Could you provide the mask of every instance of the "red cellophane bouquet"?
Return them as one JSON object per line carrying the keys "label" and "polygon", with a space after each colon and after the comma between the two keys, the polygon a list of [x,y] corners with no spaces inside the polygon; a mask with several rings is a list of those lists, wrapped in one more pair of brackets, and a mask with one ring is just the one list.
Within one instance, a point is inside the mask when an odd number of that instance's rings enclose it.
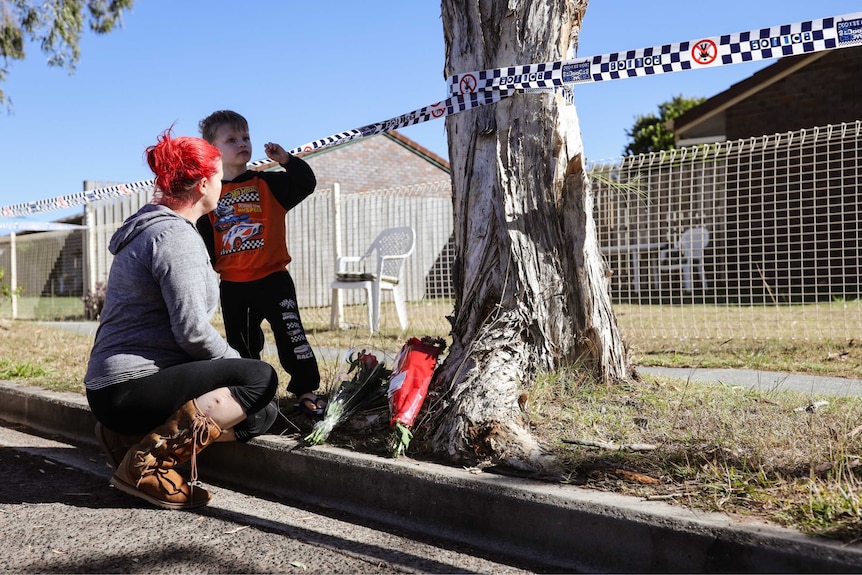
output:
{"label": "red cellophane bouquet", "polygon": [[390,446],[391,455],[396,458],[405,453],[412,438],[411,428],[422,406],[440,354],[445,348],[446,344],[442,339],[425,337],[420,340],[414,337],[408,340],[397,355],[389,384],[388,393],[391,417],[390,426],[393,430]]}

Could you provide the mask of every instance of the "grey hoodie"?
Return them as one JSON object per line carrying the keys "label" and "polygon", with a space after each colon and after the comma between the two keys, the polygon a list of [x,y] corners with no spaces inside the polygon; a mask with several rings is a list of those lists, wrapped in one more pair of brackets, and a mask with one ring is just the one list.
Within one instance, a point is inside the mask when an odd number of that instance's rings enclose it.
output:
{"label": "grey hoodie", "polygon": [[229,346],[211,324],[218,302],[218,280],[201,237],[192,223],[165,206],[149,204],[127,219],[112,238],[108,248],[114,257],[109,276],[105,301],[84,381],[87,389],[93,390],[153,374],[164,368],[189,361],[240,357],[238,352]]}

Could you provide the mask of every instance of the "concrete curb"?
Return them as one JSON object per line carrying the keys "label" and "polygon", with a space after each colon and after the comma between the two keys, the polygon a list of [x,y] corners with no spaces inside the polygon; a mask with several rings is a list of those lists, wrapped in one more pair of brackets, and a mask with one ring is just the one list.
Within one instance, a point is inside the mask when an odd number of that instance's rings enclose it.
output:
{"label": "concrete curb", "polygon": [[[304,448],[298,441],[267,435],[245,444],[216,444],[202,453],[199,462],[202,477],[209,482],[225,484],[265,496],[286,499],[310,505],[329,507],[392,527],[468,544],[499,557],[509,557],[553,571],[582,572],[855,572],[862,570],[862,545],[847,546],[805,536],[793,531],[757,523],[742,523],[719,514],[694,512],[681,507],[573,487],[464,470],[402,458],[393,460],[327,446]],[[92,430],[95,422],[83,396],[43,390],[0,380],[0,419],[66,438],[74,443],[96,446]]]}

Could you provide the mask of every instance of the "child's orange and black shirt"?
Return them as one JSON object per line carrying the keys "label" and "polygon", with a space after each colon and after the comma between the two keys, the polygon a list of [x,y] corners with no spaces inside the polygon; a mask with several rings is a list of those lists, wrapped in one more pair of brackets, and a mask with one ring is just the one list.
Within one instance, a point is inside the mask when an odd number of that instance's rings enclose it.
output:
{"label": "child's orange and black shirt", "polygon": [[284,271],[291,260],[287,247],[285,217],[288,211],[297,205],[314,191],[316,179],[310,166],[300,158],[292,157],[288,163],[282,165],[284,172],[266,172],[249,170],[232,180],[223,182],[222,194],[214,211],[201,217],[196,224],[209,250],[215,268],[223,281],[246,282],[257,280],[279,271]]}

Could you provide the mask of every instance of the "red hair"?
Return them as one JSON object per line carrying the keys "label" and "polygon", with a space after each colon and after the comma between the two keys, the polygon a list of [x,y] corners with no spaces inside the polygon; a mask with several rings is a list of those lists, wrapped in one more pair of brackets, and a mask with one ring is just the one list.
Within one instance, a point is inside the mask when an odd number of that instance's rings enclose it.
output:
{"label": "red hair", "polygon": [[156,197],[163,200],[168,206],[179,205],[183,206],[194,202],[193,189],[204,178],[211,178],[217,171],[217,163],[221,156],[219,149],[199,137],[183,136],[172,138],[170,128],[160,135],[156,145],[150,146],[145,150],[148,164],[155,175]]}

